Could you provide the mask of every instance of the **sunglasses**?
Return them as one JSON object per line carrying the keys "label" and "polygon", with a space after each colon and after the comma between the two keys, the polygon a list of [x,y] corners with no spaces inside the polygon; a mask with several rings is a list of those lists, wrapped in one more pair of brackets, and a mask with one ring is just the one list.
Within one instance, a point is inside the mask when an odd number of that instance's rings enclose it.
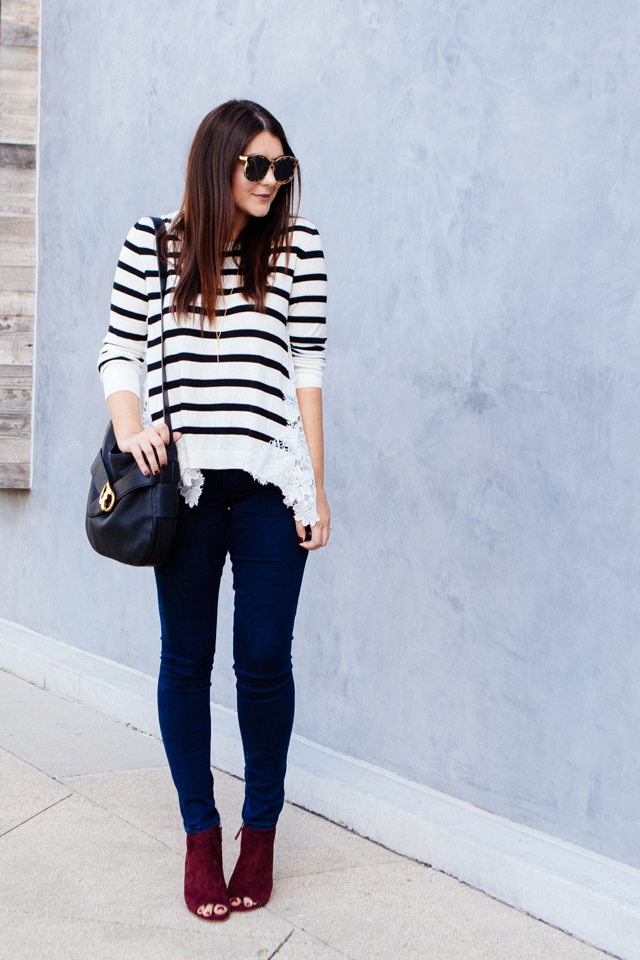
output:
{"label": "sunglasses", "polygon": [[284,156],[272,161],[267,157],[260,155],[253,155],[249,156],[240,156],[238,160],[245,161],[244,173],[247,180],[256,183],[262,181],[266,176],[270,168],[272,168],[276,182],[280,184],[287,184],[294,178],[298,163],[297,158],[290,156]]}

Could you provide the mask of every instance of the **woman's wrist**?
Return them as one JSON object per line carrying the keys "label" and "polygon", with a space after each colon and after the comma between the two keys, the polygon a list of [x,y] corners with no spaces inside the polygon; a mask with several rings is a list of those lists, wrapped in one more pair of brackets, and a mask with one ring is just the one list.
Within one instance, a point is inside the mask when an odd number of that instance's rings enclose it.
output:
{"label": "woman's wrist", "polygon": [[140,418],[139,403],[138,397],[132,391],[122,390],[110,395],[107,401],[109,408],[115,436],[119,447],[129,439],[143,430]]}
{"label": "woman's wrist", "polygon": [[133,437],[142,432],[143,429],[141,424],[136,427],[136,425],[127,424],[125,427],[114,424],[114,432],[118,446],[122,450],[124,445]]}

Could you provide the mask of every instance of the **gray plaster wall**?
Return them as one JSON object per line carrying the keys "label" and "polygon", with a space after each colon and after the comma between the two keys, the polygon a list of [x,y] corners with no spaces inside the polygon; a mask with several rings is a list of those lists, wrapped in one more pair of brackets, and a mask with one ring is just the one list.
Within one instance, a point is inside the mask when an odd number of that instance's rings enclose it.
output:
{"label": "gray plaster wall", "polygon": [[[93,555],[82,532],[89,469],[108,417],[94,363],[106,327],[111,283],[121,240],[138,216],[172,211],[179,205],[186,150],[203,114],[234,95],[260,100],[280,118],[303,165],[303,213],[318,225],[324,241],[330,279],[330,356],[326,381],[327,484],[334,512],[331,547],[309,560],[296,630],[297,731],[313,740],[573,842],[640,867],[640,847],[638,507],[640,363],[638,349],[640,10],[635,2],[596,3],[591,0],[433,0],[270,0],[135,0],[43,0],[39,197],[39,258],[33,488],[30,493],[0,491],[0,615],[62,640],[155,674],[159,644],[153,572],[127,569]],[[229,583],[224,584],[214,697],[233,706]]]}

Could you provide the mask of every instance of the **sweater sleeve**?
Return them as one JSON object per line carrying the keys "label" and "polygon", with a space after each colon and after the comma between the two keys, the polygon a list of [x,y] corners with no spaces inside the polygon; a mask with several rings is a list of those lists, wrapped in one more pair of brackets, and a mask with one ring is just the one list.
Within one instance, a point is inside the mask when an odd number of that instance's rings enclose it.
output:
{"label": "sweater sleeve", "polygon": [[294,230],[294,246],[297,253],[288,312],[288,326],[297,388],[310,387],[321,387],[324,373],[326,345],[326,290],[327,280],[322,246],[317,229],[307,222],[298,222]]}
{"label": "sweater sleeve", "polygon": [[149,296],[147,288],[147,272],[155,266],[156,258],[153,226],[139,220],[128,233],[118,261],[112,293],[109,328],[99,355],[98,365],[106,399],[119,390],[128,390],[140,397],[140,376],[147,346],[147,322],[149,306]]}

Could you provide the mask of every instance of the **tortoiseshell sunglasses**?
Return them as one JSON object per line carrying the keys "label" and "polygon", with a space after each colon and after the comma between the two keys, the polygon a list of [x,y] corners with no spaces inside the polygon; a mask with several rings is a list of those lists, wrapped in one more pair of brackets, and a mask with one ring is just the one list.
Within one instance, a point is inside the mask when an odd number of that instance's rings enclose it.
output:
{"label": "tortoiseshell sunglasses", "polygon": [[244,173],[246,178],[251,182],[259,182],[265,178],[270,168],[273,168],[274,177],[277,183],[282,184],[289,183],[294,177],[298,163],[297,158],[290,156],[284,156],[272,161],[268,157],[261,155],[251,155],[249,156],[239,156],[239,160],[245,162]]}

